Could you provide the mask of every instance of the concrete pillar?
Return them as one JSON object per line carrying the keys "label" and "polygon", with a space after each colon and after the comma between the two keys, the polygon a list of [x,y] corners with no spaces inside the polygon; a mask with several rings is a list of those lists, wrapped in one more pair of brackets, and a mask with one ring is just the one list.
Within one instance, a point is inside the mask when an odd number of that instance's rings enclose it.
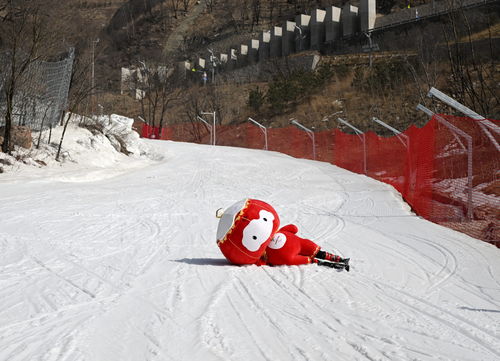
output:
{"label": "concrete pillar", "polygon": [[269,58],[270,54],[270,50],[271,32],[269,31],[265,31],[261,33],[259,41],[260,42],[259,51],[259,61],[263,61]]}
{"label": "concrete pillar", "polygon": [[278,57],[282,56],[282,27],[273,27],[271,33],[270,52],[270,56],[273,57]]}
{"label": "concrete pillar", "polygon": [[310,22],[311,16],[303,14],[296,16],[296,26],[295,30],[296,46],[296,51],[302,51],[310,49]]}
{"label": "concrete pillar", "polygon": [[237,63],[239,67],[246,66],[248,63],[248,45],[244,44],[241,44],[238,56]]}
{"label": "concrete pillar", "polygon": [[181,61],[183,62],[179,62],[178,65],[177,70],[182,78],[186,78],[186,77],[188,73],[191,69],[191,65],[189,61]]}
{"label": "concrete pillar", "polygon": [[237,60],[238,58],[237,49],[233,48],[230,48],[228,52],[228,62],[226,68],[230,70],[235,69],[237,66]]}
{"label": "concrete pillar", "polygon": [[376,0],[361,0],[360,3],[359,13],[360,17],[360,27],[361,31],[366,32],[373,29],[375,25],[376,13]]}
{"label": "concrete pillar", "polygon": [[341,35],[340,19],[341,17],[341,9],[334,6],[330,6],[326,8],[325,27],[325,43],[332,43],[340,39]]}
{"label": "concrete pillar", "polygon": [[238,56],[237,51],[237,49],[235,48],[230,48],[229,51],[229,60],[232,61],[230,60],[236,61]]}
{"label": "concrete pillar", "polygon": [[359,31],[358,7],[351,5],[348,1],[342,9],[341,18],[343,36],[348,37],[354,34]]}
{"label": "concrete pillar", "polygon": [[248,62],[251,64],[258,62],[259,58],[259,48],[260,44],[259,40],[254,39],[250,39],[248,45]]}
{"label": "concrete pillar", "polygon": [[319,9],[315,9],[312,14],[311,18],[310,27],[310,48],[314,50],[320,50],[322,46],[325,41],[325,23],[326,11]]}
{"label": "concrete pillar", "polygon": [[206,69],[206,60],[203,58],[198,58],[197,65],[196,69],[198,70],[202,70]]}
{"label": "concrete pillar", "polygon": [[283,27],[282,42],[282,56],[286,56],[291,54],[295,52],[295,30],[296,22],[286,21]]}
{"label": "concrete pillar", "polygon": [[131,88],[131,83],[133,79],[132,76],[132,72],[129,68],[121,67],[121,93],[122,95],[128,93]]}

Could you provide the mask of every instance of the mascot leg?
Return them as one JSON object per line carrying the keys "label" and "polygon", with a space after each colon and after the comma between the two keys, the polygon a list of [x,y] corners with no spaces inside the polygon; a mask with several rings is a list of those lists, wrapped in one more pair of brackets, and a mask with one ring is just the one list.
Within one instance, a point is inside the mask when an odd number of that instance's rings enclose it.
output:
{"label": "mascot leg", "polygon": [[300,238],[300,249],[299,254],[305,256],[312,257],[310,258],[315,258],[320,248],[317,244],[312,241],[308,239]]}
{"label": "mascot leg", "polygon": [[342,262],[342,258],[340,256],[321,250],[320,250],[316,253],[315,258],[332,262]]}
{"label": "mascot leg", "polygon": [[311,257],[300,255],[293,255],[295,256],[288,257],[288,258],[285,264],[288,265],[302,265],[307,264],[314,263],[314,261]]}

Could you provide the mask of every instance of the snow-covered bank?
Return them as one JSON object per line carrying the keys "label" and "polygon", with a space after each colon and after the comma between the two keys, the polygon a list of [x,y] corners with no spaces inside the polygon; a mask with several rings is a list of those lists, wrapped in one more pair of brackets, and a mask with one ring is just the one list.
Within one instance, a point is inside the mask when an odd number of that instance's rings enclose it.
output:
{"label": "snow-covered bank", "polygon": [[[111,160],[105,168],[92,160],[108,156],[99,144],[70,169],[56,164],[45,167],[33,183],[32,170],[0,174],[0,360],[135,360],[484,360],[500,359],[500,249],[416,217],[392,187],[325,163],[296,159],[274,152],[158,141],[144,141],[152,153],[166,156],[163,161],[137,171],[129,171],[136,160],[144,167],[153,161],[129,157]],[[301,234],[314,240],[324,248],[352,258],[351,273],[314,266],[273,267],[237,267],[227,264],[215,243],[216,224],[215,211],[247,196],[264,200],[275,207],[284,223],[297,223]],[[103,174],[89,177],[94,182],[62,183],[53,180],[86,180],[85,174],[98,168]]]}
{"label": "snow-covered bank", "polygon": [[[137,133],[132,130],[132,119],[112,114],[98,119],[83,118],[74,114],[65,134],[59,161],[55,160],[63,129],[62,125],[50,130],[43,130],[41,137],[40,148],[25,149],[18,146],[11,157],[0,152],[0,160],[4,173],[0,175],[0,182],[24,178],[67,181],[88,181],[97,180],[118,175],[132,169],[141,168],[162,160],[165,155],[157,153],[149,144],[143,142]],[[38,141],[39,133],[33,132],[33,141],[36,146]],[[47,143],[50,136],[50,144]]]}

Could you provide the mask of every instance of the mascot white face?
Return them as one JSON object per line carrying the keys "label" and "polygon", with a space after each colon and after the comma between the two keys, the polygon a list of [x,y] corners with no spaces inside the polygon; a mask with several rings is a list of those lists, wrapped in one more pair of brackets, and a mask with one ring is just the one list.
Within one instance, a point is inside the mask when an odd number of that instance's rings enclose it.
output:
{"label": "mascot white face", "polygon": [[243,236],[242,243],[244,247],[253,252],[257,251],[263,243],[267,241],[271,235],[273,231],[273,222],[275,217],[272,213],[262,209],[259,213],[259,218],[251,220],[243,231]]}
{"label": "mascot white face", "polygon": [[[278,214],[272,206],[262,201],[255,199],[245,199],[235,203],[224,211],[220,218],[217,233],[217,244],[224,256],[233,264],[242,265],[254,264],[258,263],[272,237],[279,227],[280,222]],[[219,210],[215,216],[219,217]]]}

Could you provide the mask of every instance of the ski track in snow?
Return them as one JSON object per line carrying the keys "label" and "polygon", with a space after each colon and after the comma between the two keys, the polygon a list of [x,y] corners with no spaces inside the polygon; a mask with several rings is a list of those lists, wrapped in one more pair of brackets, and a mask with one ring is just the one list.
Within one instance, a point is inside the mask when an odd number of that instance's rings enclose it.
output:
{"label": "ski track in snow", "polygon": [[[83,360],[295,360],[500,360],[500,251],[492,246],[416,217],[392,187],[324,163],[297,159],[273,152],[166,142],[150,142],[166,155],[162,163],[96,182],[65,182],[32,179],[0,183],[0,360],[78,361]],[[313,265],[282,267],[233,267],[226,262],[215,243],[216,224],[215,211],[245,197],[263,199],[276,208],[283,224],[297,223],[300,235],[315,240],[322,248],[352,258],[350,274]]]}

